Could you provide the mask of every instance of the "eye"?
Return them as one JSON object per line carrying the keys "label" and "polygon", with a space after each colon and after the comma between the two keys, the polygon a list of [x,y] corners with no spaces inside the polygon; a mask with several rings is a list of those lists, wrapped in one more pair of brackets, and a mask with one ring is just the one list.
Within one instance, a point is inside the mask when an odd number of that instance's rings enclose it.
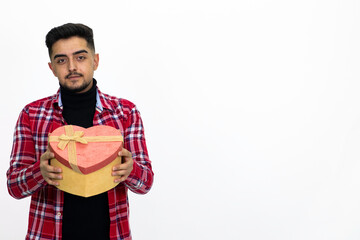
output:
{"label": "eye", "polygon": [[66,60],[65,58],[61,58],[57,59],[56,63],[59,64],[63,64],[67,61]]}
{"label": "eye", "polygon": [[86,57],[82,55],[78,56],[77,59],[78,61],[82,61],[86,59]]}

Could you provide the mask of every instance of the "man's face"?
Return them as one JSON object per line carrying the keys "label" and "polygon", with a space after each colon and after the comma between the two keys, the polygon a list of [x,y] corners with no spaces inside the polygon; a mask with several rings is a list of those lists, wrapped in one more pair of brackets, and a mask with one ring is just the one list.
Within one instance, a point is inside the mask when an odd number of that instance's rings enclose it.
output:
{"label": "man's face", "polygon": [[73,92],[80,93],[88,91],[93,85],[93,80],[92,82],[94,71],[97,69],[99,61],[99,55],[94,53],[90,48],[88,48],[86,40],[84,38],[76,37],[77,36],[66,39],[61,39],[55,42],[52,47],[51,62],[49,62],[49,66],[53,73],[58,79],[61,86]]}

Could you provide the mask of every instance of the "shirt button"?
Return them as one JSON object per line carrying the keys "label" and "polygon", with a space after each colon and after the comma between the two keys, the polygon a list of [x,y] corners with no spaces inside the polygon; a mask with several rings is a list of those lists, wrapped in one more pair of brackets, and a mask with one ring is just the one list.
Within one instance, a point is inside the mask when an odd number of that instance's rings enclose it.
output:
{"label": "shirt button", "polygon": [[62,215],[61,212],[58,212],[56,215],[59,217]]}

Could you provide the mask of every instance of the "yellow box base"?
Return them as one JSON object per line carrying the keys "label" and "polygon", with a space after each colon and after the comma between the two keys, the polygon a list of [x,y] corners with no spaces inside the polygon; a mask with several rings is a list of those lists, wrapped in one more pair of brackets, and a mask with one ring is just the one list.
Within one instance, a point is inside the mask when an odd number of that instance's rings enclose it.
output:
{"label": "yellow box base", "polygon": [[114,161],[102,168],[94,172],[85,175],[76,172],[60,163],[57,159],[51,159],[51,165],[62,168],[62,172],[63,180],[56,180],[59,182],[59,186],[57,186],[60,190],[76,195],[80,196],[87,197],[93,196],[107,191],[115,187],[119,183],[115,183],[114,180],[116,177],[111,175],[112,173],[112,167],[118,164],[121,164],[121,157],[117,157]]}

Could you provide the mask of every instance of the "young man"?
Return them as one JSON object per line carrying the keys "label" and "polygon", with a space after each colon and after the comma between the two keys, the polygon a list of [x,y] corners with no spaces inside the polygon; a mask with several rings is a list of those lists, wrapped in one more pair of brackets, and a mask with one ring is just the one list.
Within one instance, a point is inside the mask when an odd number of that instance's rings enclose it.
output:
{"label": "young man", "polygon": [[[50,61],[49,66],[53,73],[59,79],[60,89],[56,94],[29,104],[23,109],[16,124],[13,147],[11,155],[10,167],[7,172],[8,188],[10,195],[18,199],[31,196],[28,231],[25,239],[75,239],[99,240],[106,239],[131,239],[128,216],[129,210],[127,194],[128,189],[136,193],[145,194],[150,190],[153,180],[153,174],[151,164],[148,156],[141,117],[134,104],[126,100],[110,96],[101,92],[97,87],[97,83],[93,75],[99,64],[99,55],[95,53],[92,29],[82,24],[73,24],[69,23],[52,29],[46,36],[46,44],[49,51]],[[113,167],[112,175],[116,176],[115,181],[119,183],[116,187],[102,194],[87,198],[81,197],[64,192],[56,188],[62,178],[62,169],[49,165],[49,160],[55,156],[47,147],[48,143],[48,134],[57,128],[67,124],[78,125],[86,128],[95,125],[108,125],[119,129],[124,137],[124,149],[117,154],[123,157],[123,163]]]}

